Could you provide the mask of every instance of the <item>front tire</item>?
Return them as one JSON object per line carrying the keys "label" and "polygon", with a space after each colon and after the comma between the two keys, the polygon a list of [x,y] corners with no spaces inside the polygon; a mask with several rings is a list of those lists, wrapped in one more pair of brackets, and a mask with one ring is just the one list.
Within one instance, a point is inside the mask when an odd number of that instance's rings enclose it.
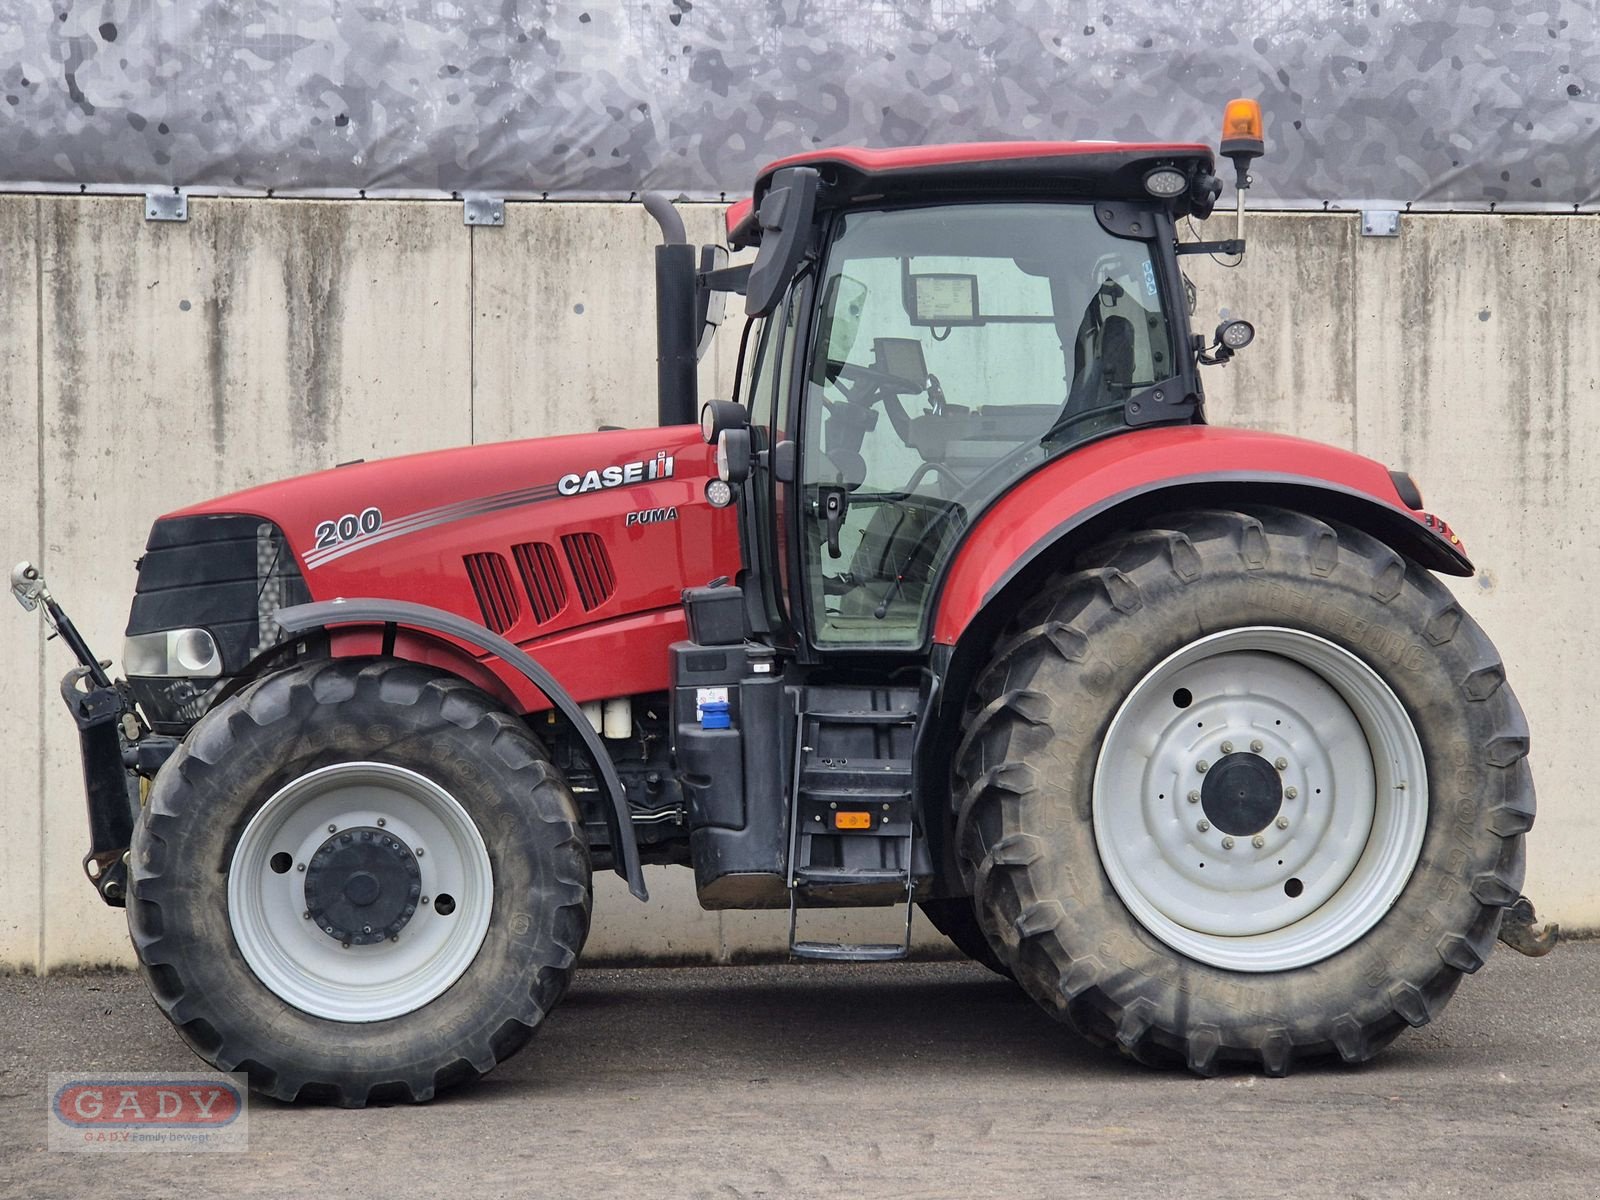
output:
{"label": "front tire", "polygon": [[1463,975],[1480,967],[1523,880],[1523,834],[1534,818],[1526,725],[1493,646],[1436,579],[1367,535],[1293,512],[1175,514],[1084,557],[1080,569],[1054,577],[1011,626],[983,677],[957,762],[964,789],[957,840],[991,944],[1038,1003],[1087,1037],[1146,1062],[1210,1073],[1231,1062],[1283,1075],[1297,1062],[1335,1054],[1357,1063],[1442,1010]]}
{"label": "front tire", "polygon": [[141,967],[157,1003],[196,1052],[220,1070],[246,1072],[254,1089],[284,1100],[317,1100],[353,1107],[376,1101],[418,1101],[491,1070],[525,1043],[567,988],[590,923],[590,866],[573,796],[528,730],[478,689],[431,667],[380,659],[313,663],[268,676],[206,714],[158,776],[134,836],[129,924]]}

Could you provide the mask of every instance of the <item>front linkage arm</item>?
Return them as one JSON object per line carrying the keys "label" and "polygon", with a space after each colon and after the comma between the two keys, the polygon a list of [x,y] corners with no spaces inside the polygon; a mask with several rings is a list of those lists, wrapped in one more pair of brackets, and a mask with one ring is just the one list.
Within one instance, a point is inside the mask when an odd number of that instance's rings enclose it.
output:
{"label": "front linkage arm", "polygon": [[140,775],[152,776],[175,746],[171,739],[150,737],[127,694],[108,677],[105,664],[94,657],[78,630],[52,596],[39,569],[24,561],[11,572],[11,592],[26,611],[42,608],[45,622],[67,645],[81,664],[63,677],[60,692],[78,728],[90,834],[90,848],[83,860],[84,871],[107,904],[120,907],[127,903],[127,852],[140,805]]}

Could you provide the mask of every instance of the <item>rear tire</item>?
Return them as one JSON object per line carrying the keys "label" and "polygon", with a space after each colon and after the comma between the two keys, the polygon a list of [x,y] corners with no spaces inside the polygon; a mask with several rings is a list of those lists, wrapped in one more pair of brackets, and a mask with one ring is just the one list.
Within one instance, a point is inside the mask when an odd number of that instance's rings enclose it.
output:
{"label": "rear tire", "polygon": [[157,1003],[198,1055],[221,1070],[246,1072],[254,1089],[282,1100],[315,1100],[354,1108],[376,1101],[427,1101],[437,1090],[479,1077],[523,1046],[565,991],[590,925],[590,863],[573,796],[530,732],[483,693],[446,672],[381,658],[322,662],[275,673],[245,689],[203,717],[158,776],[134,834],[129,925],[141,967]]}
{"label": "rear tire", "polygon": [[[1037,1002],[1086,1037],[1144,1062],[1212,1074],[1229,1062],[1283,1075],[1296,1063],[1335,1054],[1352,1063],[1369,1059],[1406,1027],[1429,1022],[1492,948],[1504,908],[1517,901],[1523,878],[1523,837],[1535,814],[1526,725],[1493,646],[1437,580],[1367,535],[1289,511],[1179,513],[1082,557],[1079,569],[1053,577],[1004,634],[977,688],[977,702],[956,761],[963,790],[957,841],[988,939]],[[1199,674],[1214,696],[1169,687],[1166,714],[1144,703],[1174,663],[1201,662],[1231,637],[1250,652],[1216,658]],[[1267,745],[1319,688],[1344,698],[1298,722],[1309,730],[1306,765]],[[1230,739],[1232,789],[1202,792],[1208,768],[1218,764]],[[1347,803],[1341,809],[1321,794],[1287,798],[1296,770]],[[1351,718],[1367,736],[1367,772],[1359,749],[1329,730]],[[1190,702],[1214,727],[1179,734],[1181,710]],[[1305,878],[1270,879],[1296,852],[1311,864]],[[1266,915],[1228,914],[1231,898],[1263,902]],[[1191,756],[1176,767],[1162,754],[1176,745]],[[1118,728],[1125,711],[1144,728]],[[1398,748],[1412,730],[1416,755]],[[1313,819],[1325,803],[1338,819]],[[1380,861],[1387,846],[1405,861]]]}

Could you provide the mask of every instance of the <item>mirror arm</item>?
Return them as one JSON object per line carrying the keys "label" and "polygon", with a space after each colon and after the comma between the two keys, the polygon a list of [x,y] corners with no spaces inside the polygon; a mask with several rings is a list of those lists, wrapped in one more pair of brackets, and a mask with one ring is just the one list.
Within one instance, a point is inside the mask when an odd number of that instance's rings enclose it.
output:
{"label": "mirror arm", "polygon": [[1175,251],[1178,255],[1205,254],[1240,255],[1245,253],[1246,244],[1242,237],[1224,240],[1191,242],[1181,242],[1177,244]]}
{"label": "mirror arm", "polygon": [[700,286],[710,291],[730,292],[744,296],[747,287],[752,264],[744,264],[715,270],[699,272],[696,279]]}

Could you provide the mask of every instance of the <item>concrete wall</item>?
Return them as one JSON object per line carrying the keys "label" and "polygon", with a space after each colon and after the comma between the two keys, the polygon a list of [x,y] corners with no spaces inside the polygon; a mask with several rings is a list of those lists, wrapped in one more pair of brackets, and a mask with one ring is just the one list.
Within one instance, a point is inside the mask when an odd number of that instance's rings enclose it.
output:
{"label": "concrete wall", "polygon": [[[466,229],[458,204],[193,200],[188,224],[146,224],[138,199],[0,197],[0,412],[9,452],[0,479],[0,560],[39,560],[100,653],[118,653],[137,556],[151,520],[165,510],[226,490],[355,458],[653,419],[652,227],[638,206],[510,204],[504,229]],[[1213,420],[1295,432],[1354,448],[1415,472],[1431,506],[1459,528],[1484,571],[1460,591],[1502,649],[1531,720],[1542,817],[1529,846],[1529,889],[1544,911],[1570,925],[1600,927],[1600,884],[1586,867],[1600,852],[1600,825],[1580,787],[1600,665],[1587,586],[1600,582],[1592,503],[1600,470],[1600,345],[1586,325],[1600,304],[1600,218],[1407,217],[1399,240],[1363,239],[1352,215],[1258,217],[1250,259],[1234,272],[1189,259],[1207,321],[1223,306],[1257,323],[1259,343],[1211,378]],[[43,967],[129,960],[120,912],[102,907],[79,871],[85,832],[73,729],[54,692],[70,656],[18,610],[0,617],[0,675],[11,698],[11,744],[19,749],[0,794],[0,965]],[[684,870],[654,869],[652,904],[637,906],[610,875],[598,882],[593,956],[733,957],[778,951],[784,932],[777,914],[703,913]],[[702,370],[707,394],[727,394],[738,339],[725,335]],[[718,209],[689,210],[690,237],[709,241],[721,229]]]}

